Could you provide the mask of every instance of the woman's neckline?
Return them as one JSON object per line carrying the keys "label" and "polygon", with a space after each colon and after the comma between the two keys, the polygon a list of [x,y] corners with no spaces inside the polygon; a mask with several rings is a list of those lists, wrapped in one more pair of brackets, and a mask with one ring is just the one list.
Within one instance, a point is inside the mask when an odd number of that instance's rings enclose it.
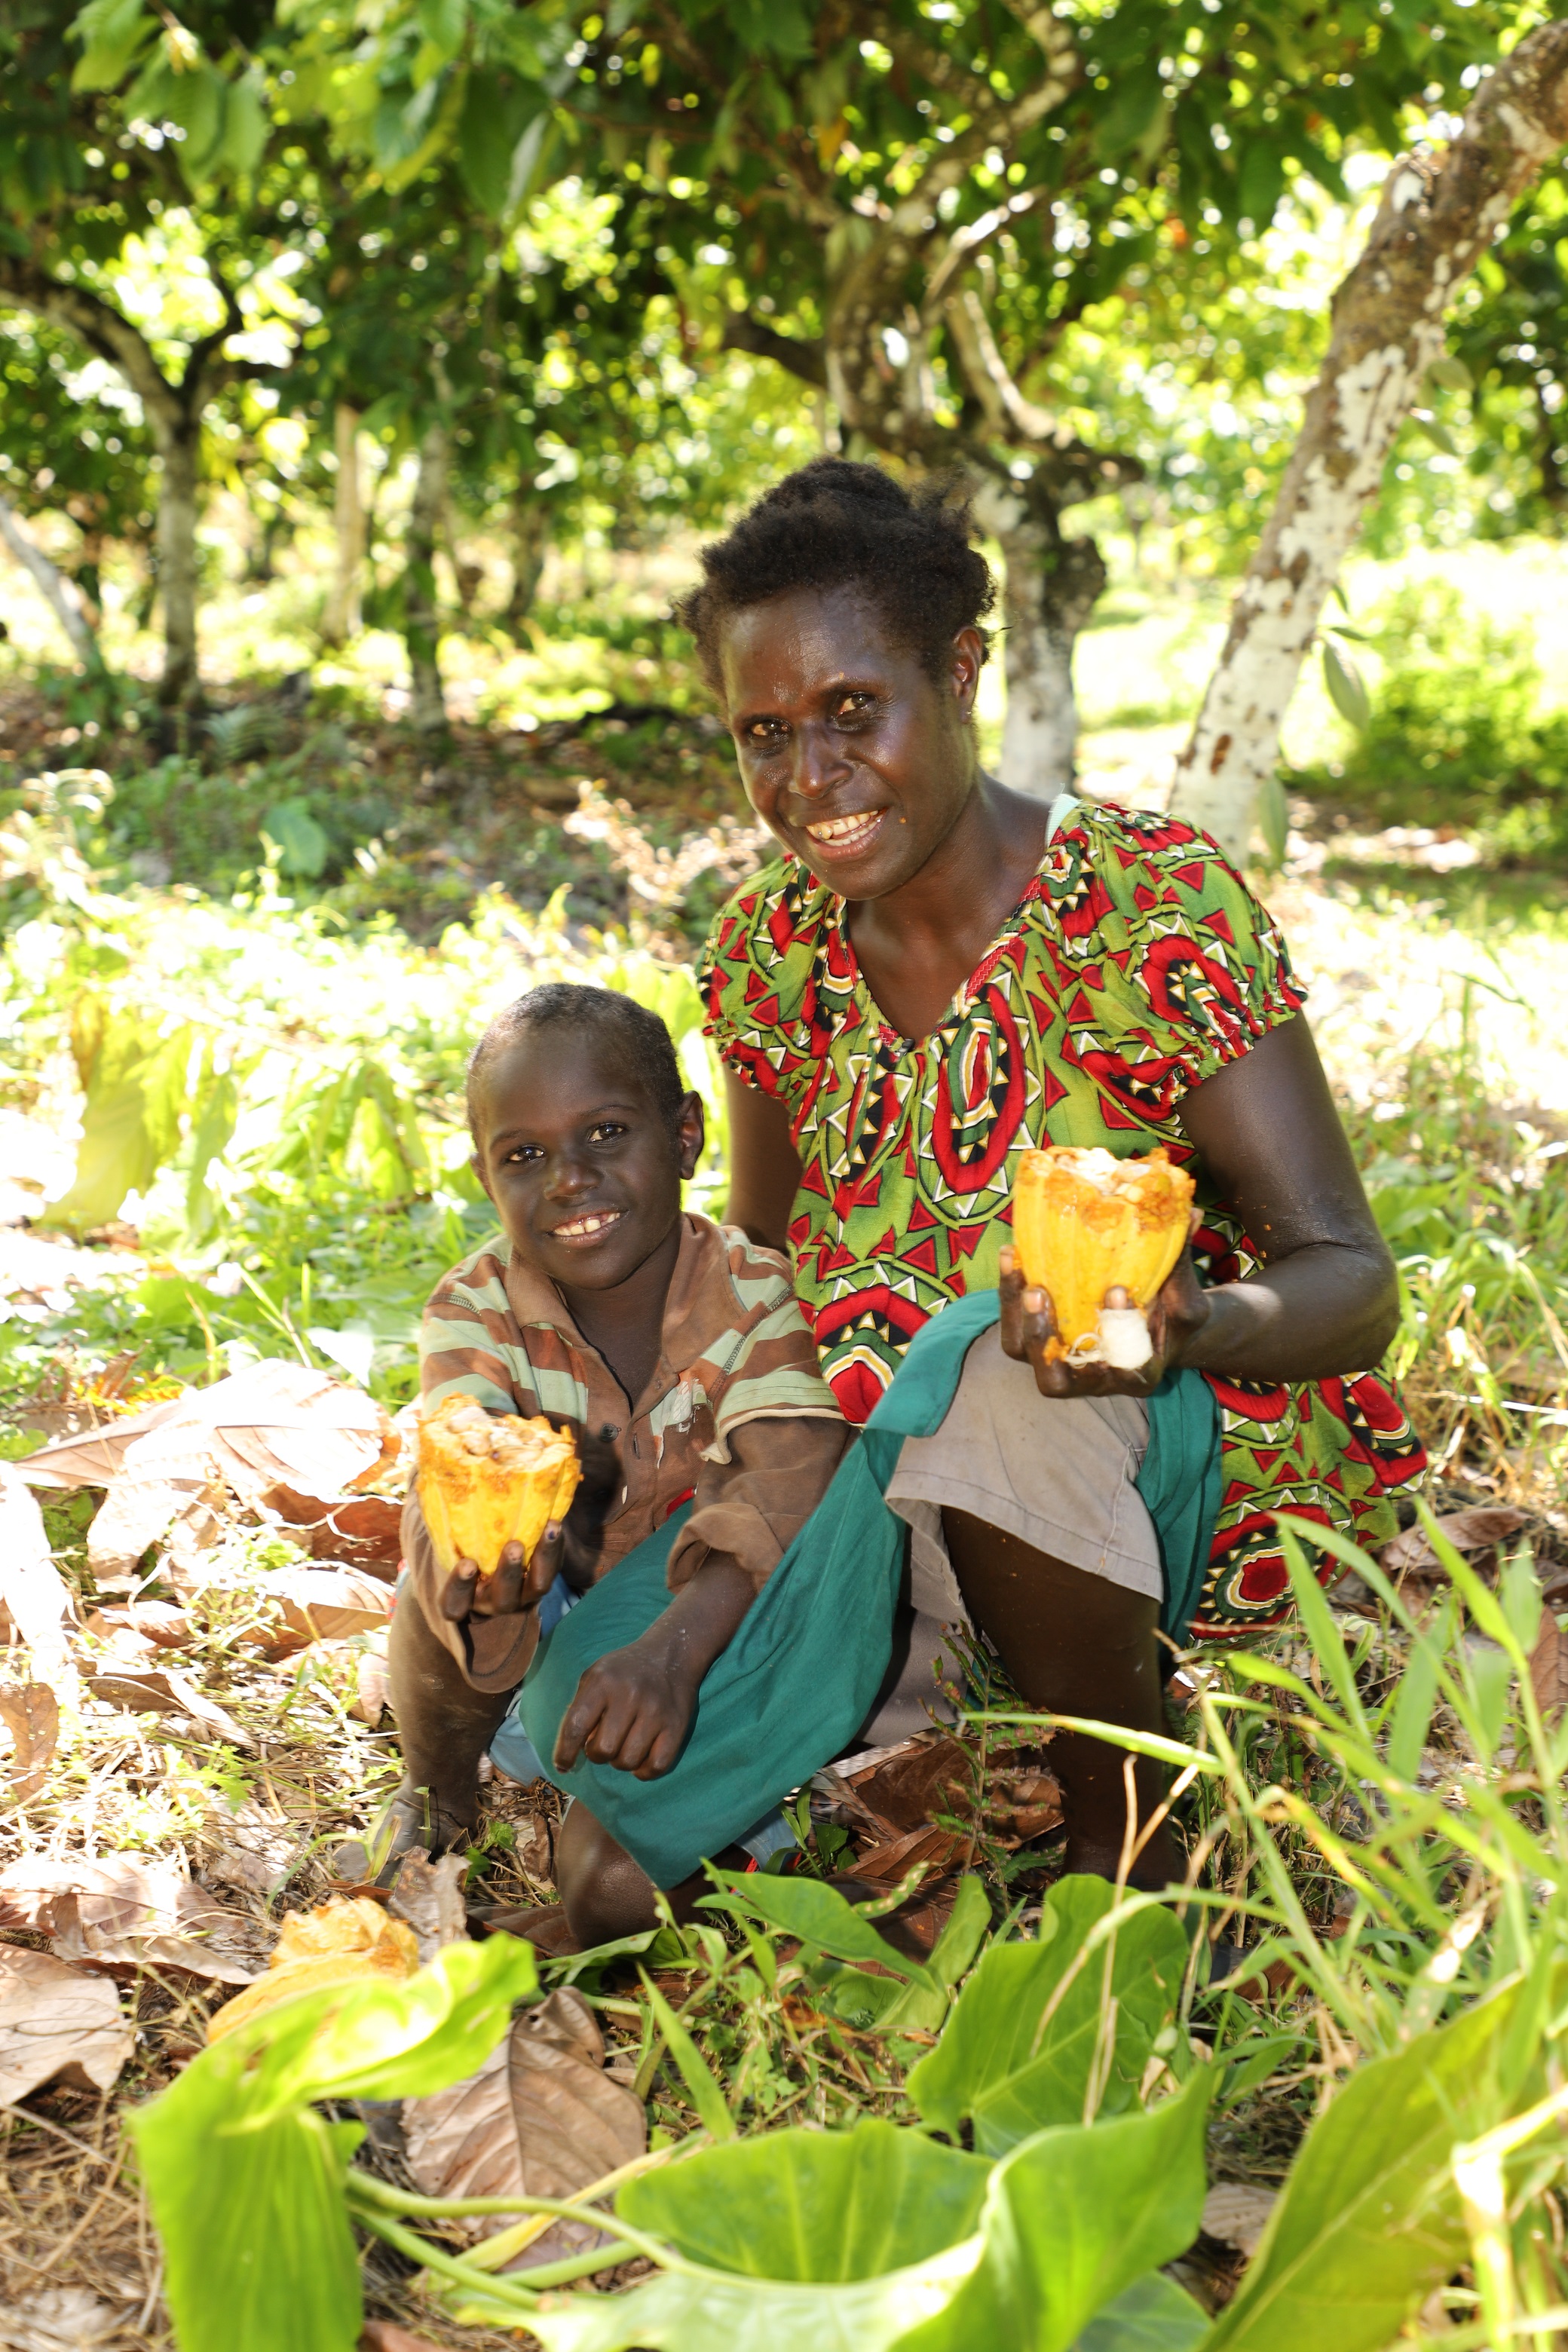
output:
{"label": "woman's neckline", "polygon": [[974,995],[1025,919],[1028,908],[1042,898],[1045,866],[1053,851],[1054,829],[1049,830],[1039,859],[1019,899],[997,927],[980,959],[956,988],[939,1019],[921,1035],[913,1037],[887,1018],[864,973],[847,919],[847,900],[830,890],[826,891],[832,920],[847,960],[853,988],[858,997],[863,997],[879,1029],[887,1039],[896,1041],[902,1053],[915,1052],[967,1013]]}

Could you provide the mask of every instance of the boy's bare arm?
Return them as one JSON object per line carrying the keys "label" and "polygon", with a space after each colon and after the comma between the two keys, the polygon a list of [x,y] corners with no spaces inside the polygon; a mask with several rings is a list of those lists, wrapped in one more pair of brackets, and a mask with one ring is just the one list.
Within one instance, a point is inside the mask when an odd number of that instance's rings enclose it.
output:
{"label": "boy's bare arm", "polygon": [[673,1767],[686,1738],[703,1676],[733,1638],[755,1596],[755,1580],[732,1559],[711,1554],[639,1640],[601,1658],[586,1670],[559,1727],[553,1760],[558,1769],[568,1770],[582,1755],[647,1780],[660,1777]]}

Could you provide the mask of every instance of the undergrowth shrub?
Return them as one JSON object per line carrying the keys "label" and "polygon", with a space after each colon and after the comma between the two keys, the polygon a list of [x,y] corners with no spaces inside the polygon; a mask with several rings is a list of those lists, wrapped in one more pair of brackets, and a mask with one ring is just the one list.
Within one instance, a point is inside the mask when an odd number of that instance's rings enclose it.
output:
{"label": "undergrowth shrub", "polygon": [[1538,713],[1542,677],[1529,627],[1500,625],[1468,609],[1457,590],[1443,582],[1403,586],[1377,611],[1371,632],[1382,674],[1371,680],[1372,723],[1355,738],[1339,776],[1319,767],[1300,780],[1312,797],[1339,803],[1357,816],[1379,824],[1479,830],[1489,853],[1503,862],[1568,858],[1568,711]]}

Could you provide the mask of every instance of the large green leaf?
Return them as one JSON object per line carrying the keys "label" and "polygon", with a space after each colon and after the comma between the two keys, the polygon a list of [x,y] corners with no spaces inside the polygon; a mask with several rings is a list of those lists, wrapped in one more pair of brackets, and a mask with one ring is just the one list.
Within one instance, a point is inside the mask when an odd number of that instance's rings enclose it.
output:
{"label": "large green leaf", "polygon": [[352,2352],[363,2323],[358,2262],[343,2197],[343,2173],[358,2126],[330,2126],[310,2108],[288,2109],[258,2125],[247,2113],[243,2053],[220,2043],[192,2063],[167,2093],[128,2116],[140,2168],[164,2250],[164,2290],[183,2352]]}
{"label": "large green leaf", "polygon": [[1139,2279],[1091,2320],[1078,2340],[1073,2352],[1194,2352],[1209,2327],[1209,2316],[1201,2305],[1163,2273],[1155,2272]]}
{"label": "large green leaf", "polygon": [[148,1021],[132,1013],[108,1011],[100,1000],[88,997],[72,1009],[72,1047],[87,1098],[73,1182],[66,1194],[49,1205],[42,1223],[81,1230],[112,1221],[131,1192],[142,1192],[178,1143],[181,1116],[185,1106],[193,1032],[183,1025],[164,1036],[156,1019]]}
{"label": "large green leaf", "polygon": [[1213,2076],[1199,2068],[1182,2091],[1152,2109],[1090,2126],[1040,2131],[994,2168],[982,2218],[983,2259],[942,2314],[904,2338],[899,2352],[1068,2352],[1087,2325],[1140,2278],[1186,2250],[1199,2229],[1205,2187],[1205,2135]]}
{"label": "large green leaf", "polygon": [[827,2284],[860,2280],[919,2263],[974,2233],[992,2168],[986,2160],[940,2146],[921,2134],[870,2117],[845,2134],[793,2128],[720,2149],[700,2151],[686,2160],[627,2183],[618,2196],[616,2211],[706,2266],[754,2277]]}
{"label": "large green leaf", "polygon": [[[1101,2032],[1107,1953],[1096,1948],[1062,1990],[1091,1932],[1106,1921],[1117,1902],[1115,1889],[1096,1877],[1061,1879],[1047,1898],[1038,1940],[993,1945],[965,1989],[938,2046],[911,2071],[908,2087],[928,2126],[956,2136],[965,2117],[973,2117],[975,2146],[984,2152],[998,2155],[1043,2126],[1079,2121]],[[1188,1953],[1186,1937],[1168,1911],[1152,1906],[1131,1912],[1116,1929],[1109,1996],[1116,2003],[1110,2065],[1100,2108],[1112,2113],[1129,2105],[1156,2035],[1173,2013]]]}
{"label": "large green leaf", "polygon": [[[528,2330],[552,2352],[886,2352],[946,2303],[980,2254],[979,2240],[971,2239],[910,2269],[832,2287],[748,2279],[707,2270],[663,2273],[624,2295],[549,2297],[527,2320]],[[505,2325],[507,2319],[481,2297],[458,2290],[443,2294],[442,2304],[458,2320]]]}
{"label": "large green leaf", "polygon": [[357,2263],[345,2210],[342,2179],[349,2147],[310,2109],[309,2100],[331,2095],[375,2098],[428,2095],[474,2073],[507,2029],[514,2002],[538,1990],[531,1948],[501,1935],[479,1945],[451,1946],[410,1980],[305,1993],[256,2017],[203,2053],[167,2091],[127,2116],[165,2253],[167,2289],[183,2352],[351,2352],[361,2326]]}
{"label": "large green leaf", "polygon": [[1204,2352],[1382,2352],[1419,2302],[1464,2259],[1468,2242],[1450,2175],[1453,2145],[1495,2120],[1500,2100],[1492,2062],[1520,1995],[1516,1986],[1391,2055],[1359,2067],[1306,2138],[1237,2295],[1215,2321]]}

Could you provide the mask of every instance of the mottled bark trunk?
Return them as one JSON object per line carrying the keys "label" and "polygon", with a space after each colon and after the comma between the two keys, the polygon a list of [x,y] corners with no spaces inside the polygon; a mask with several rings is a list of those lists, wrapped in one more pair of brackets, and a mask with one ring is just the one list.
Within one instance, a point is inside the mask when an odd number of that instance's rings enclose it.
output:
{"label": "mottled bark trunk", "polygon": [[1230,631],[1177,776],[1173,810],[1210,832],[1237,857],[1249,847],[1258,788],[1275,766],[1280,727],[1321,613],[1426,369],[1442,347],[1444,314],[1459,284],[1491,242],[1522,191],[1568,140],[1568,22],[1558,20],[1531,34],[1478,89],[1459,136],[1444,154],[1399,158],[1389,175],[1365,250],[1335,295],[1331,348],[1308,403],[1301,434],[1258,549],[1236,600]]}
{"label": "mottled bark trunk", "polygon": [[446,728],[447,719],[438,660],[440,625],[434,564],[449,469],[449,438],[444,424],[429,425],[421,443],[418,468],[407,527],[404,630],[411,673],[410,719],[420,731],[435,732]]}
{"label": "mottled bark trunk", "polygon": [[96,637],[79,600],[74,595],[63,573],[23,530],[18,517],[9,504],[0,497],[0,540],[17,562],[27,571],[64,632],[75,654],[89,673],[99,674],[104,667]]}
{"label": "mottled bark trunk", "polygon": [[162,413],[149,416],[162,464],[157,514],[157,579],[163,620],[164,655],[157,698],[165,708],[192,702],[200,695],[196,625],[198,590],[197,524],[200,506],[200,405],[172,400]]}
{"label": "mottled bark trunk", "polygon": [[995,481],[984,481],[976,492],[974,510],[980,526],[997,539],[1004,557],[1004,663],[1007,691],[1000,764],[1001,781],[1018,792],[1047,803],[1072,784],[1079,723],[1071,674],[1074,644],[1106,582],[1105,566],[1091,540],[1064,541],[1053,513],[1032,510],[1023,493]]}
{"label": "mottled bark trunk", "polygon": [[334,418],[335,479],[334,488],[334,567],[321,624],[321,641],[328,646],[341,646],[357,635],[360,627],[361,588],[366,545],[366,517],[362,490],[358,411],[340,402]]}
{"label": "mottled bark trunk", "polygon": [[542,579],[550,546],[550,517],[546,503],[527,491],[520,492],[511,510],[513,582],[502,621],[509,630],[517,632],[530,617]]}

